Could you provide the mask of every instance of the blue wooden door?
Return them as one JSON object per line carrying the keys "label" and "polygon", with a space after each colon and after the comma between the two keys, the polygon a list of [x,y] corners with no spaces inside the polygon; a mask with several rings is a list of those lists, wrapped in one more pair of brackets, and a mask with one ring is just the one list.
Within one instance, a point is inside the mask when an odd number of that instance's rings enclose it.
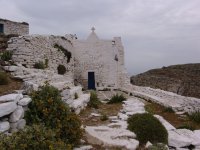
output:
{"label": "blue wooden door", "polygon": [[95,76],[94,72],[88,72],[88,89],[95,89]]}
{"label": "blue wooden door", "polygon": [[0,33],[4,33],[4,25],[2,24],[0,24]]}

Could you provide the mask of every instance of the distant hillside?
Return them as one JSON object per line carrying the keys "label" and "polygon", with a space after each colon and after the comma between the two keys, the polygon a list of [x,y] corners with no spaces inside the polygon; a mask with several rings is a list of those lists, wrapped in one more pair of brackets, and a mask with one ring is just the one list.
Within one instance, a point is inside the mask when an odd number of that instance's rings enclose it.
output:
{"label": "distant hillside", "polygon": [[167,67],[165,67],[157,69],[150,70],[144,73],[136,75],[131,77],[131,83],[135,85],[142,86],[146,86],[154,88],[158,88],[164,90],[173,92],[181,95],[195,97],[200,98],[200,63],[196,63],[198,64],[191,64],[175,65]]}

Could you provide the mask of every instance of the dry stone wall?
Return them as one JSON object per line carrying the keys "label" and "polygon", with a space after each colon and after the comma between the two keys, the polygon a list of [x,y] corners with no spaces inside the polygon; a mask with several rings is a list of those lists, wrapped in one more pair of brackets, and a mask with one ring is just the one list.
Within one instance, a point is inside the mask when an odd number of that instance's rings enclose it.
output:
{"label": "dry stone wall", "polygon": [[[27,35],[25,36],[15,37],[10,39],[7,50],[13,51],[13,58],[12,56],[13,61],[17,64],[21,64],[26,67],[29,68],[33,68],[35,63],[42,62],[43,62],[44,65],[45,63],[47,68],[45,70],[55,71],[53,72],[57,73],[57,69],[58,65],[64,65],[67,71],[65,74],[69,76],[69,75],[73,76],[74,64],[74,60],[73,47],[71,42],[66,37],[56,36],[49,36],[31,35]],[[70,60],[68,60],[68,57],[64,54],[65,52],[61,50],[57,47],[55,47],[55,43],[56,45],[66,49],[64,50],[71,54]]]}
{"label": "dry stone wall", "polygon": [[13,132],[15,132],[21,129],[23,129],[26,124],[26,122],[24,118],[24,114],[27,109],[28,105],[31,101],[31,98],[26,95],[18,94],[7,94],[9,95],[0,96],[0,133]]}
{"label": "dry stone wall", "polygon": [[24,22],[20,23],[19,22],[15,22],[3,19],[0,19],[0,24],[4,25],[3,26],[3,33],[7,35],[10,34],[25,35],[29,34],[29,24]]}

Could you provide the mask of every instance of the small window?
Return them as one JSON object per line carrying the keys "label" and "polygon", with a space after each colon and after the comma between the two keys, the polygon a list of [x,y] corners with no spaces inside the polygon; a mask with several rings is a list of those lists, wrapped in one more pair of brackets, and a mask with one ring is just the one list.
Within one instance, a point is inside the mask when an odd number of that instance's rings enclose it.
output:
{"label": "small window", "polygon": [[2,24],[0,24],[0,33],[4,33],[4,25]]}

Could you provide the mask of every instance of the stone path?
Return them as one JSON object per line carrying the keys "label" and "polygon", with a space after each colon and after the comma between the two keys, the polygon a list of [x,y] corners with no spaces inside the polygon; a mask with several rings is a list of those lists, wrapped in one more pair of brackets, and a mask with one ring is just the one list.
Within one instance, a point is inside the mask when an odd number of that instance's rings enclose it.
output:
{"label": "stone path", "polygon": [[[130,97],[125,101],[123,103],[123,107],[120,111],[117,116],[110,116],[109,119],[111,123],[108,124],[103,126],[86,126],[85,129],[86,133],[89,135],[88,137],[90,143],[93,144],[97,144],[102,145],[105,147],[119,147],[127,149],[134,150],[137,148],[139,143],[136,139],[136,135],[128,130],[127,129],[127,122],[126,122],[129,116],[138,113],[145,113],[145,109],[144,108],[145,104],[138,98],[134,97]],[[161,116],[157,115],[154,115],[164,126],[167,129],[169,137],[168,140],[169,145],[168,145],[170,149],[183,149],[188,150],[187,146],[188,147],[191,145],[195,146],[195,150],[199,150],[200,148],[200,130],[191,131],[186,129],[177,129],[173,126]]]}

